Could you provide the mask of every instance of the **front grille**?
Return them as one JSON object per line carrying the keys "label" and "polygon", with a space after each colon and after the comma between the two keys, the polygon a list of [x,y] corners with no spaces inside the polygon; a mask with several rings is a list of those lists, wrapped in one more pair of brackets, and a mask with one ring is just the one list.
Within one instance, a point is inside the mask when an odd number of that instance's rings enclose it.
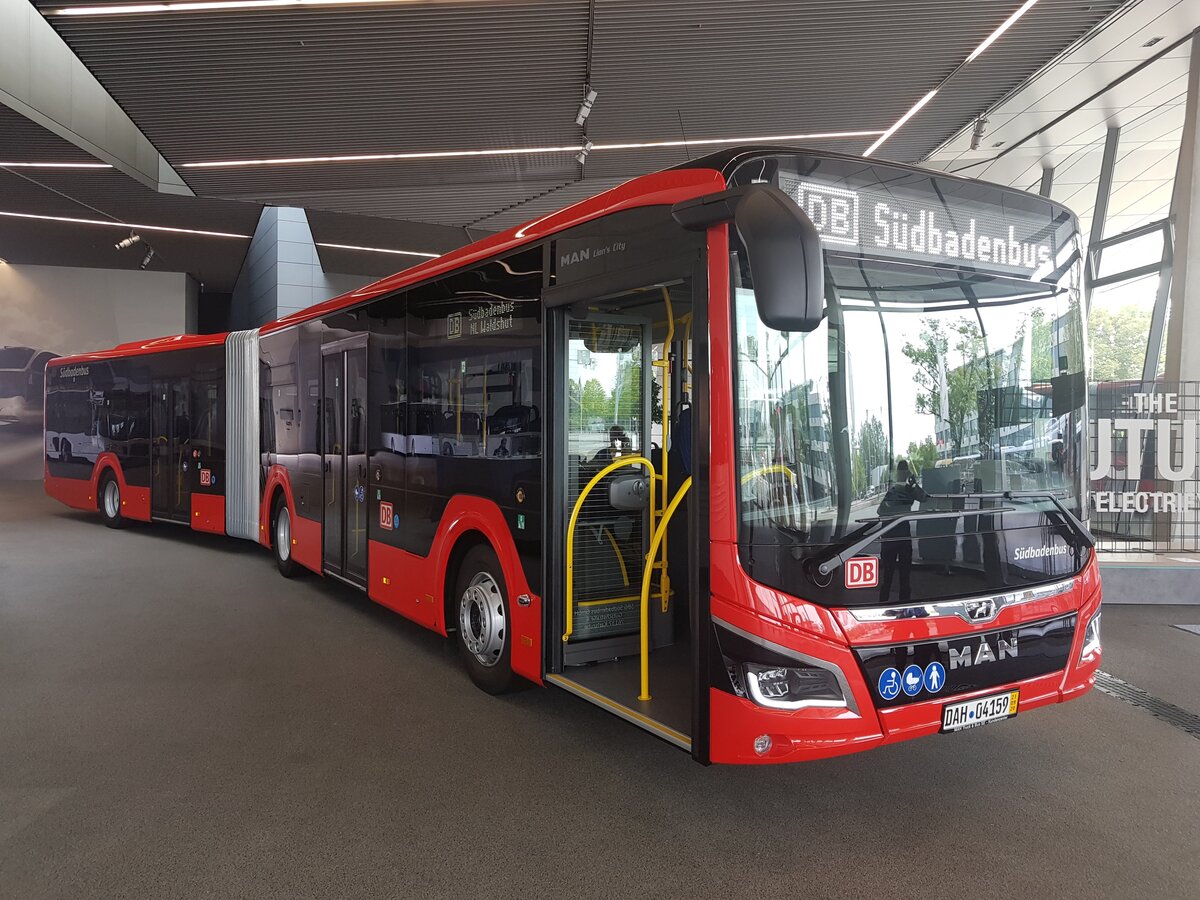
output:
{"label": "front grille", "polygon": [[[876,707],[884,708],[944,698],[985,688],[1003,685],[1061,670],[1067,665],[1078,617],[1072,615],[940,640],[855,648]],[[919,669],[923,682],[913,693],[904,690],[906,671],[911,675]],[[901,688],[894,697],[883,690],[891,685],[890,668],[901,677]],[[904,627],[903,621],[896,623],[897,629]],[[930,683],[939,685],[935,691],[930,688]]]}

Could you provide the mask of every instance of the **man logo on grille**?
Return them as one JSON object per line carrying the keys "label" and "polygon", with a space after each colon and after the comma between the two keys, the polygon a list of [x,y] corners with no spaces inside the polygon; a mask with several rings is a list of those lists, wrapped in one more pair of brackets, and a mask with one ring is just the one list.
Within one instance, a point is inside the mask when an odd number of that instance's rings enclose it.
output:
{"label": "man logo on grille", "polygon": [[967,616],[970,621],[987,621],[995,617],[997,611],[994,601],[990,599],[984,599],[966,603],[965,608]]}

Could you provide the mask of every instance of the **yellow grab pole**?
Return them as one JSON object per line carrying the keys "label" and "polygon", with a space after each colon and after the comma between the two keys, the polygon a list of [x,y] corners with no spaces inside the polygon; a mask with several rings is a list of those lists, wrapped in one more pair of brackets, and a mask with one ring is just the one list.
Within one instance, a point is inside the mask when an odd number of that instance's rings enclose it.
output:
{"label": "yellow grab pole", "polygon": [[588,483],[577,499],[570,517],[566,536],[567,544],[566,579],[566,626],[562,641],[567,643],[573,631],[573,568],[574,560],[573,551],[575,527],[584,502],[592,490],[606,475],[623,466],[643,465],[650,471],[650,516],[653,524],[655,511],[654,493],[653,489],[655,470],[650,460],[642,456],[632,456],[621,458],[609,464],[598,472]]}
{"label": "yellow grab pole", "polygon": [[[662,471],[659,477],[661,481],[661,504],[665,508],[669,495],[668,479],[669,475],[668,448],[670,437],[670,354],[675,332],[675,319],[669,289],[663,285],[661,291],[667,314],[668,331],[663,343],[662,359],[652,362],[653,366],[661,369],[663,373],[662,399],[663,411],[662,417],[663,437],[661,452]],[[660,580],[660,600],[664,613],[667,608],[670,586],[667,570],[668,566],[667,549],[664,545],[662,555],[662,574]],[[656,524],[652,517],[651,522],[652,534]]]}
{"label": "yellow grab pole", "polygon": [[641,589],[640,658],[640,673],[641,677],[639,701],[648,701],[652,699],[649,690],[649,605],[650,583],[656,552],[664,537],[666,530],[675,511],[692,484],[690,475],[681,485],[674,497],[666,508],[654,533],[644,569]]}

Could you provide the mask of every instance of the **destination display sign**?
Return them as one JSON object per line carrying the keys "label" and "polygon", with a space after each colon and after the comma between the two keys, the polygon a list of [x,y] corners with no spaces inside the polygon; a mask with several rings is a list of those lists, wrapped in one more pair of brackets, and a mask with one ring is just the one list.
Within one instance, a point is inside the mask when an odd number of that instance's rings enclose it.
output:
{"label": "destination display sign", "polygon": [[1037,280],[1047,278],[1075,245],[1074,217],[1044,200],[994,187],[879,165],[849,164],[841,160],[802,160],[805,165],[792,172],[784,161],[778,173],[778,186],[796,200],[814,222],[827,249],[925,263],[936,263]]}

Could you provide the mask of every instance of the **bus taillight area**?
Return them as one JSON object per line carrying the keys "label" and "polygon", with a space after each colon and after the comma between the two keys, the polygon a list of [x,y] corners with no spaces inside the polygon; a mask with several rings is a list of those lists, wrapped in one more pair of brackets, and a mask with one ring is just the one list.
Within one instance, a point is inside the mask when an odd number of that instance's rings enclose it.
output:
{"label": "bus taillight area", "polygon": [[1094,551],[1077,576],[1000,595],[962,600],[963,616],[950,600],[933,607],[880,610],[826,609],[746,579],[714,586],[713,613],[714,647],[710,677],[711,761],[722,763],[768,763],[799,762],[856,752],[920,736],[951,733],[999,721],[1081,696],[1092,688],[1101,659],[1100,628],[1101,588]]}

